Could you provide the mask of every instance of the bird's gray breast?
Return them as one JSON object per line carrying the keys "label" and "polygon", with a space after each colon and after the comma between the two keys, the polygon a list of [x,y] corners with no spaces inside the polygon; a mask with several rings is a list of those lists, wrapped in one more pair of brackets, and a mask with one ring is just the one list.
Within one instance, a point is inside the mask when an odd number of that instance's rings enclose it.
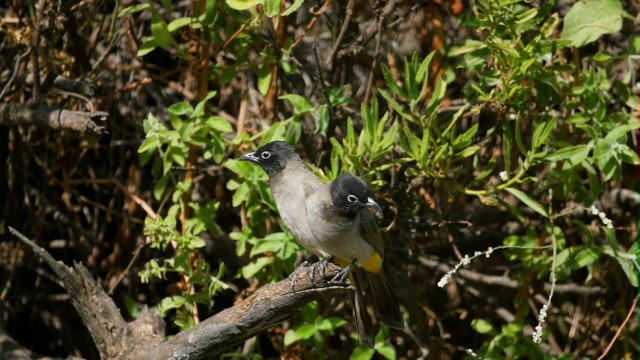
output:
{"label": "bird's gray breast", "polygon": [[313,245],[314,238],[310,228],[305,209],[305,204],[307,199],[318,187],[322,185],[322,182],[305,168],[303,169],[296,168],[290,169],[286,169],[274,177],[271,184],[272,192],[282,220],[297,240],[304,246],[315,253]]}

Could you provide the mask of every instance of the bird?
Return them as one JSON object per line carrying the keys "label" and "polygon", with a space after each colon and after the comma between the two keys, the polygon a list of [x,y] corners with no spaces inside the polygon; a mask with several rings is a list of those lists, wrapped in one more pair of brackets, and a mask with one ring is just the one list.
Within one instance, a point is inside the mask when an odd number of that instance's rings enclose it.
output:
{"label": "bird", "polygon": [[[298,242],[314,255],[321,258],[320,269],[322,274],[327,261],[332,261],[343,268],[332,281],[343,281],[348,277],[355,289],[352,295],[354,315],[357,330],[361,342],[371,347],[375,347],[375,336],[377,332],[367,311],[367,304],[372,304],[376,309],[381,320],[391,327],[400,330],[404,329],[404,319],[390,288],[382,265],[384,258],[384,246],[380,230],[370,208],[382,212],[381,207],[376,203],[363,180],[351,174],[343,174],[334,180],[326,184],[307,168],[292,146],[282,141],[273,141],[250,153],[241,156],[238,160],[256,163],[266,171],[270,179],[270,186],[281,218]],[[292,288],[295,288],[295,279],[300,268],[306,265],[306,260],[292,273]],[[310,274],[314,273],[314,267],[310,268]]]}

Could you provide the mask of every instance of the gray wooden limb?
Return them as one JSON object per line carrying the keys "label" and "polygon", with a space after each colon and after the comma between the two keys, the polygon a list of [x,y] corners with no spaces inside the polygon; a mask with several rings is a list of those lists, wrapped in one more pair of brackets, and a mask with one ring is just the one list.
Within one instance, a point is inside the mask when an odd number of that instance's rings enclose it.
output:
{"label": "gray wooden limb", "polygon": [[47,127],[55,130],[64,129],[72,130],[79,133],[86,134],[103,134],[107,132],[105,127],[97,124],[96,121],[104,122],[108,117],[108,113],[100,111],[92,112],[87,112],[73,111],[53,108],[46,105],[35,104],[20,104],[6,103],[0,105],[0,125],[9,126],[34,124],[43,127]]}
{"label": "gray wooden limb", "polygon": [[217,358],[222,354],[229,352],[244,341],[295,315],[301,307],[312,301],[334,296],[351,288],[349,283],[328,283],[342,268],[330,263],[322,280],[318,270],[315,275],[316,283],[312,285],[308,271],[301,271],[296,283],[296,290],[292,292],[290,279],[286,279],[274,284],[265,285],[243,301],[205,320],[192,329],[180,333],[168,340],[165,339],[165,324],[158,314],[144,309],[141,316],[134,322],[126,323],[115,304],[100,286],[93,279],[83,264],[75,263],[73,269],[54,259],[51,255],[13,228],[9,227],[10,232],[32,248],[34,252],[46,262],[60,279],[72,299],[72,303],[87,327],[103,359],[200,359]]}
{"label": "gray wooden limb", "polygon": [[[252,295],[240,303],[217,314],[189,330],[179,333],[175,337],[156,346],[134,354],[134,358],[157,359],[205,359],[218,358],[223,354],[233,350],[244,341],[263,332],[268,329],[297,314],[300,308],[309,302],[333,296],[350,289],[349,283],[326,283],[342,270],[337,266],[330,263],[323,278],[319,284],[311,284],[307,271],[301,271],[296,284],[296,291],[292,292],[290,281],[286,279],[274,284],[266,285],[260,288]],[[314,278],[319,279],[320,275],[318,270]]]}

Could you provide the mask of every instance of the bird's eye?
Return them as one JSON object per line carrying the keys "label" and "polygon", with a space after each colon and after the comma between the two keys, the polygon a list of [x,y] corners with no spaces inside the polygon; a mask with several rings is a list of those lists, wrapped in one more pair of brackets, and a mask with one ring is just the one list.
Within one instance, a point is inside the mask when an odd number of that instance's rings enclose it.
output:
{"label": "bird's eye", "polygon": [[347,200],[352,203],[354,203],[358,202],[358,198],[355,196],[350,194],[350,195],[347,196]]}
{"label": "bird's eye", "polygon": [[261,158],[267,160],[265,159],[269,159],[271,157],[271,153],[266,151],[265,151],[261,153]]}

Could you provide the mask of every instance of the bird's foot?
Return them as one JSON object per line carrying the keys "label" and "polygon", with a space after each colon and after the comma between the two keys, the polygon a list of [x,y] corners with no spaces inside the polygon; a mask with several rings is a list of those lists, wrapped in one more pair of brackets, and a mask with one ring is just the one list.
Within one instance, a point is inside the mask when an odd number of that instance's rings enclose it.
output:
{"label": "bird's foot", "polygon": [[333,262],[334,257],[329,255],[312,264],[309,268],[309,276],[312,284],[315,284],[315,277],[316,269],[318,269],[320,274],[320,279],[324,279],[327,267],[329,262]]}
{"label": "bird's foot", "polygon": [[345,283],[348,278],[348,277],[353,266],[357,263],[357,259],[354,258],[352,262],[347,267],[342,269],[339,273],[334,276],[330,282],[340,283],[341,284]]}
{"label": "bird's foot", "polygon": [[297,266],[294,271],[289,277],[289,279],[291,283],[291,288],[292,292],[295,292],[295,285],[300,272],[303,268],[307,267],[311,258],[309,259],[304,261]]}
{"label": "bird's foot", "polygon": [[315,255],[307,260],[303,261],[300,265],[298,265],[294,271],[289,277],[291,284],[291,290],[295,293],[295,286],[299,275],[303,268],[308,267],[307,271],[312,285],[316,284],[316,269],[318,270],[322,279],[324,279],[327,267],[329,262],[333,261],[333,256],[327,256],[323,258],[318,261],[314,261]]}

